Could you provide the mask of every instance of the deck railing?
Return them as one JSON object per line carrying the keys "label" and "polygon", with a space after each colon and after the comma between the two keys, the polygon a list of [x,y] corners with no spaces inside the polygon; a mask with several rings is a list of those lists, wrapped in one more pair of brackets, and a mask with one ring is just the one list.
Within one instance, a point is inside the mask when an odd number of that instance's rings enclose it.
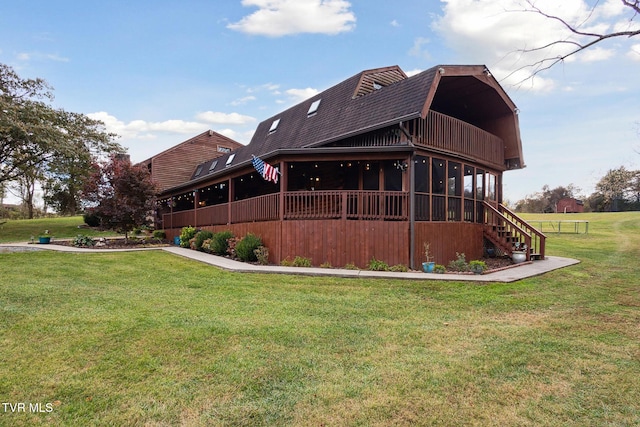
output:
{"label": "deck railing", "polygon": [[279,193],[272,193],[274,194],[265,195],[238,201],[231,202],[231,223],[253,222],[275,220],[279,220]]}
{"label": "deck railing", "polygon": [[285,210],[284,215],[285,219],[340,219],[387,220],[408,220],[408,193],[404,192],[384,191],[301,191],[299,192],[285,192]]}
{"label": "deck railing", "polygon": [[427,115],[426,119],[416,119],[412,124],[412,131],[415,143],[426,147],[435,148],[448,152],[465,155],[498,166],[504,166],[504,143],[502,139],[494,135],[461,120],[430,110]]}
{"label": "deck railing", "polygon": [[[284,210],[283,215],[285,220],[324,219],[396,220],[409,220],[409,195],[405,192],[383,191],[295,191],[284,193]],[[237,201],[218,205],[203,207],[193,210],[181,211],[163,215],[164,227],[179,228],[189,225],[197,227],[221,224],[280,220],[280,193],[275,193]]]}
{"label": "deck railing", "polygon": [[485,236],[505,253],[509,254],[516,249],[516,242],[520,248],[525,244],[527,249],[526,253],[527,261],[533,257],[541,259],[545,258],[545,248],[546,236],[531,226],[503,205],[498,205],[497,209],[491,204],[484,202],[485,224]]}

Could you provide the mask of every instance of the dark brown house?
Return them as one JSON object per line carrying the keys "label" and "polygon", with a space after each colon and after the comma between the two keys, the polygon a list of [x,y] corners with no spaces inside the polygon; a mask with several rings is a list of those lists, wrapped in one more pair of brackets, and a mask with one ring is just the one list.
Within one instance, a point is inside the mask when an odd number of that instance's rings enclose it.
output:
{"label": "dark brown house", "polygon": [[[170,236],[179,234],[181,227],[190,225],[215,231],[230,229],[238,236],[250,232],[260,235],[270,251],[271,261],[277,263],[288,257],[302,256],[311,258],[314,265],[325,263],[341,267],[351,262],[363,268],[373,258],[392,264],[403,264],[416,268],[424,259],[423,244],[428,241],[437,263],[445,264],[456,257],[456,252],[465,253],[468,260],[481,258],[488,247],[508,255],[516,241],[527,245],[529,256],[544,257],[544,238],[500,204],[502,197],[502,173],[524,167],[516,106],[484,66],[454,66],[440,65],[409,78],[398,66],[363,71],[315,96],[264,121],[258,127],[250,144],[224,156],[201,163],[187,181],[164,192],[161,198],[162,225]],[[277,183],[264,180],[251,163],[254,155],[280,170]]]}
{"label": "dark brown house", "polygon": [[222,156],[242,146],[243,145],[214,131],[208,130],[139,163],[147,167],[151,173],[152,179],[157,182],[162,191],[181,184],[190,180],[194,170],[203,158],[212,158]]}

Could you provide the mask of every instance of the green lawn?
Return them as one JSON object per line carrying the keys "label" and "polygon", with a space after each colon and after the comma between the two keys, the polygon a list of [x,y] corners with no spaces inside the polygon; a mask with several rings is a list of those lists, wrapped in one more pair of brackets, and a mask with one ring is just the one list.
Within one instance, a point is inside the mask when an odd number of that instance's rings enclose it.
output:
{"label": "green lawn", "polygon": [[[276,425],[347,426],[430,425],[459,426],[640,426],[640,238],[640,213],[580,215],[591,222],[589,235],[549,235],[548,254],[580,258],[582,264],[511,284],[487,284],[322,278],[229,273],[162,252],[69,254],[50,252],[0,254],[0,397],[3,403],[26,403],[26,412],[13,413],[8,406],[0,406],[0,425],[140,425],[159,426]],[[52,412],[29,413],[29,403],[39,403]]]}
{"label": "green lawn", "polygon": [[87,228],[85,226],[82,216],[75,216],[71,217],[48,218],[25,220],[4,220],[0,219],[0,243],[29,242],[32,236],[36,238],[47,230],[55,238],[71,238],[75,237],[79,234],[90,236],[111,236],[116,235],[112,232],[102,232]]}

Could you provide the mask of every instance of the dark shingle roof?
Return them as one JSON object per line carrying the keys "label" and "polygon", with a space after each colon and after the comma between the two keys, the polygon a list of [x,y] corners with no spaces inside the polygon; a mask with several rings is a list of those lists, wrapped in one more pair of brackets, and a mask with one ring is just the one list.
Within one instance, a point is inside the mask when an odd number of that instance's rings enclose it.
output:
{"label": "dark shingle roof", "polygon": [[[279,150],[288,149],[301,149],[320,146],[336,140],[420,116],[437,70],[435,67],[409,78],[396,66],[361,72],[338,84],[276,115],[265,120],[259,124],[249,145],[234,150],[233,166],[251,160],[252,156],[269,156]],[[228,155],[218,159],[218,165],[208,173],[216,173],[224,170]],[[321,100],[317,112],[310,116],[306,115],[315,100]],[[280,119],[277,129],[273,133],[268,132],[274,121]],[[203,164],[203,171],[208,171],[213,161],[209,160]],[[382,87],[376,90],[371,88],[374,81]],[[202,173],[198,176],[192,178],[202,178]]]}

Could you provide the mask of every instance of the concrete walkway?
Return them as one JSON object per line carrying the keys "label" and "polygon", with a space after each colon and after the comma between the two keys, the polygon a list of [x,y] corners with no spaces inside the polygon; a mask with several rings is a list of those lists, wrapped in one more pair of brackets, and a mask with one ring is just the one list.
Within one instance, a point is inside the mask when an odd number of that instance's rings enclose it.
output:
{"label": "concrete walkway", "polygon": [[51,244],[45,245],[22,243],[0,244],[0,253],[7,252],[39,250],[53,250],[62,252],[83,253],[117,252],[130,251],[161,250],[233,272],[303,275],[312,276],[330,276],[350,278],[379,278],[417,280],[459,281],[480,282],[501,282],[508,283],[543,274],[547,272],[577,264],[581,261],[573,259],[549,256],[544,260],[527,263],[482,275],[462,274],[440,274],[416,272],[380,272],[376,271],[318,268],[309,268],[274,266],[265,266],[249,264],[176,246],[133,249],[90,249]]}

